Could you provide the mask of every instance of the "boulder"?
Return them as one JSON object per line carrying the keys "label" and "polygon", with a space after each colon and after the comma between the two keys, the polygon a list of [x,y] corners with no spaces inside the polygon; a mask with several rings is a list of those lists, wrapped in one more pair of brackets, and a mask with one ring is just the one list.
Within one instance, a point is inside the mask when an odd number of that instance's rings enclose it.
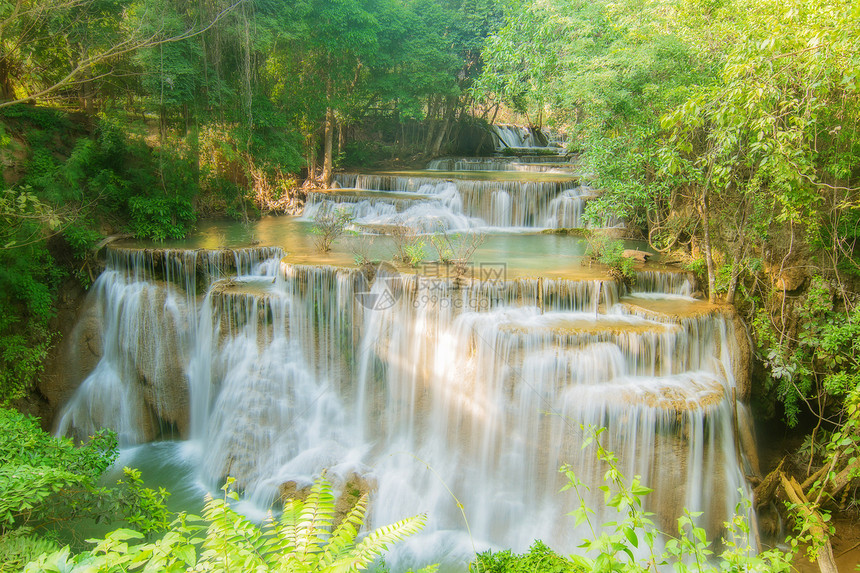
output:
{"label": "boulder", "polygon": [[777,269],[777,274],[775,278],[775,287],[779,290],[790,292],[800,290],[805,284],[807,276],[805,270],[800,267],[783,268],[780,273]]}
{"label": "boulder", "polygon": [[626,258],[631,259],[639,263],[645,263],[650,256],[651,258],[651,253],[639,250],[631,249],[625,249],[621,255]]}

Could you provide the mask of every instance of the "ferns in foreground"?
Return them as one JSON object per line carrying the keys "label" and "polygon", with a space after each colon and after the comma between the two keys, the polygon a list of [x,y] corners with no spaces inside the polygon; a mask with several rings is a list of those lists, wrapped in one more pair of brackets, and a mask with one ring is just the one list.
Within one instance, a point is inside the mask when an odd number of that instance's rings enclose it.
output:
{"label": "ferns in foreground", "polygon": [[375,530],[360,539],[358,534],[364,519],[367,500],[364,494],[338,525],[335,515],[335,500],[331,484],[324,476],[315,481],[307,500],[288,500],[280,519],[270,517],[260,526],[229,508],[229,499],[238,500],[237,493],[230,491],[231,480],[224,487],[224,498],[207,497],[202,517],[180,514],[163,537],[151,543],[143,543],[143,534],[127,529],[118,529],[101,540],[94,540],[96,548],[72,557],[68,547],[48,555],[43,555],[25,569],[25,573],[48,572],[113,572],[134,570],[175,572],[188,571],[223,571],[351,573],[363,570],[393,544],[419,531],[425,523],[425,515],[415,516]]}

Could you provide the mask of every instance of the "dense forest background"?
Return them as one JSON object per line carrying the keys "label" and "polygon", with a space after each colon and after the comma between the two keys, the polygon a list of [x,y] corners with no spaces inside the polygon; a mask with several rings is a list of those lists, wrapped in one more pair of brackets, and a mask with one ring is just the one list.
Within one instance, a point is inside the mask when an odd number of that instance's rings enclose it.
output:
{"label": "dense forest background", "polygon": [[698,275],[710,301],[734,304],[748,323],[753,345],[753,402],[759,419],[780,420],[805,440],[796,460],[803,494],[814,500],[813,517],[826,509],[856,511],[860,342],[860,259],[855,249],[860,223],[860,142],[857,137],[860,123],[860,5],[848,0],[631,0],[623,2],[568,0],[219,0],[1,0],[0,5],[0,152],[4,180],[0,211],[0,402],[26,410],[39,400],[34,388],[50,349],[58,340],[56,319],[59,296],[74,284],[88,286],[97,270],[93,251],[106,236],[122,233],[155,240],[185,236],[200,217],[224,215],[248,221],[263,212],[296,212],[306,188],[327,185],[335,168],[351,165],[410,164],[441,154],[478,148],[486,123],[506,119],[563,131],[601,198],[588,207],[595,222],[608,213],[627,219],[630,232]]}

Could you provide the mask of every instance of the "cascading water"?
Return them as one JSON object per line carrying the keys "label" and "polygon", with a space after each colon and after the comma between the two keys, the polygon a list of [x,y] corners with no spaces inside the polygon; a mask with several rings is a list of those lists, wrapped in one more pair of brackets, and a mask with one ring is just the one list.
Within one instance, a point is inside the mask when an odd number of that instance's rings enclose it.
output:
{"label": "cascading water", "polygon": [[[585,227],[584,207],[596,193],[586,186],[579,185],[570,156],[560,147],[541,147],[534,132],[524,127],[501,125],[492,127],[501,148],[526,153],[513,156],[467,158],[447,158],[432,160],[424,172],[366,173],[340,173],[335,175],[335,191],[327,193],[310,193],[303,216],[310,221],[320,213],[337,208],[350,214],[357,225],[376,229],[396,224],[405,224],[420,232],[490,229],[497,231]],[[552,133],[542,132],[542,139],[552,140]],[[605,226],[617,226],[621,221],[611,221]]]}
{"label": "cascading water", "polygon": [[[735,431],[748,424],[746,409],[736,404],[736,327],[725,311],[694,298],[695,285],[687,273],[640,269],[632,287],[594,276],[577,280],[555,276],[508,278],[503,274],[435,275],[288,263],[279,247],[213,250],[109,249],[106,271],[97,279],[75,336],[81,361],[69,370],[81,374],[69,383],[77,389],[58,419],[58,432],[82,437],[105,425],[116,429],[126,447],[166,436],[182,437],[177,453],[189,481],[213,490],[232,475],[244,491],[243,510],[259,515],[280,497],[309,484],[324,470],[341,485],[359,482],[372,493],[372,528],[426,511],[428,527],[385,559],[396,571],[442,561],[444,570],[461,571],[476,549],[508,547],[522,552],[537,538],[570,553],[589,532],[566,515],[579,503],[574,496],[558,492],[564,481],[557,468],[567,462],[593,491],[586,500],[600,523],[615,517],[601,509],[603,468],[590,450],[582,451],[582,425],[604,426],[603,445],[617,453],[621,471],[654,489],[645,506],[666,530],[683,509],[705,512],[700,522],[714,535],[748,491]],[[540,180],[453,179],[397,174],[339,174],[340,189],[307,195],[304,222],[334,210],[346,210],[359,231],[403,224],[427,232],[490,228],[494,230],[582,227],[583,207],[594,192],[571,178],[539,175]],[[536,240],[561,241],[557,235],[509,234],[514,244],[503,248],[508,239],[492,241],[490,268]],[[525,134],[502,129],[520,147]]]}
{"label": "cascading water", "polygon": [[519,157],[452,158],[431,160],[426,168],[431,171],[512,171],[543,173],[569,173],[572,166],[567,160],[567,156],[557,155],[547,156]]}
{"label": "cascading water", "polygon": [[[737,459],[732,423],[732,322],[712,309],[681,318],[631,311],[616,282],[528,279],[465,282],[383,272],[370,284],[359,270],[281,264],[276,276],[264,277],[272,263],[257,263],[256,274],[212,281],[199,301],[189,305],[180,282],[193,287],[197,264],[185,269],[183,281],[159,282],[149,269],[136,275],[111,267],[100,277],[91,297],[104,316],[103,359],[73,397],[60,420],[60,432],[84,434],[99,426],[115,427],[129,444],[145,440],[164,412],[176,409],[176,388],[188,393],[187,431],[198,479],[214,488],[229,474],[238,479],[250,501],[263,508],[275,500],[283,483],[309,484],[323,469],[344,481],[356,474],[374,487],[373,527],[423,511],[431,517],[426,532],[388,559],[399,568],[437,560],[462,564],[473,551],[452,491],[463,505],[475,545],[525,549],[536,537],[569,552],[583,534],[566,515],[576,504],[572,496],[559,495],[561,463],[572,463],[582,480],[597,486],[604,470],[581,447],[580,423],[607,427],[603,444],[618,453],[622,470],[656,489],[647,504],[665,523],[684,508],[707,511],[710,530],[729,516],[746,486]],[[659,298],[658,288],[680,298],[692,288],[686,274],[641,273],[642,289]],[[142,372],[161,372],[163,355],[172,353],[180,366],[171,379],[153,383]],[[150,265],[146,257],[112,257],[114,267]],[[207,251],[188,258],[209,258]]]}
{"label": "cascading water", "polygon": [[543,181],[443,179],[428,177],[409,177],[396,175],[358,174],[345,173],[336,176],[337,184],[346,189],[325,193],[310,193],[303,217],[311,221],[319,212],[337,208],[350,213],[359,225],[389,225],[404,221],[422,231],[475,229],[488,226],[503,229],[538,229],[583,226],[581,215],[585,203],[592,195],[591,189],[577,185],[575,178]]}

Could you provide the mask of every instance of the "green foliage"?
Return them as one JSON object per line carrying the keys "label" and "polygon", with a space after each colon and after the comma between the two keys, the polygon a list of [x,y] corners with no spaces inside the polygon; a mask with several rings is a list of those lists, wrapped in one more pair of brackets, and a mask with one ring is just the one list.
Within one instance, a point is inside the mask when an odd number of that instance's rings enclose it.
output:
{"label": "green foliage", "polygon": [[594,260],[608,266],[611,274],[614,278],[631,284],[635,279],[634,261],[623,255],[625,247],[623,242],[598,232],[599,233],[590,233],[585,237],[588,244],[586,254]]}
{"label": "green foliage", "polygon": [[550,548],[540,541],[535,541],[526,554],[515,554],[510,550],[495,552],[490,551],[479,553],[474,561],[469,566],[470,573],[571,573],[585,570],[576,566],[569,560],[557,554]]}
{"label": "green foliage", "polygon": [[30,527],[22,527],[0,534],[0,555],[4,556],[0,564],[0,573],[17,573],[23,570],[26,565],[45,553],[51,553],[58,550],[59,546],[54,541],[35,534]]}
{"label": "green foliage", "polygon": [[72,556],[68,547],[40,558],[26,568],[27,572],[46,571],[65,572],[90,571],[105,572],[124,571],[141,568],[145,571],[272,571],[350,573],[365,569],[392,544],[420,530],[424,523],[424,516],[416,516],[372,531],[359,540],[358,535],[366,510],[366,497],[362,496],[339,524],[335,519],[335,500],[330,483],[322,476],[314,484],[306,501],[289,500],[280,518],[276,520],[271,516],[261,525],[257,525],[230,508],[229,501],[239,497],[226,486],[224,499],[216,499],[208,495],[202,517],[182,514],[173,522],[165,535],[151,543],[142,543],[142,535],[134,530],[119,529],[109,534],[102,540],[90,540],[96,544],[93,550]]}
{"label": "green foliage", "polygon": [[[27,524],[64,521],[85,516],[100,521],[123,517],[146,533],[163,530],[167,523],[167,511],[163,502],[167,495],[164,490],[154,491],[143,487],[139,471],[126,469],[124,478],[113,488],[99,486],[99,480],[117,457],[117,444],[115,435],[108,431],[101,431],[80,447],[76,447],[69,439],[53,437],[42,430],[35,419],[5,408],[0,410],[0,522],[0,533],[6,534]],[[21,540],[26,545],[31,541]]]}
{"label": "green foliage", "polygon": [[403,246],[404,254],[404,261],[413,267],[417,267],[426,257],[425,243],[422,239],[405,245]]}
{"label": "green foliage", "polygon": [[0,196],[0,279],[0,406],[25,396],[35,381],[51,343],[52,336],[48,329],[48,322],[53,314],[53,293],[64,274],[62,269],[57,268],[44,243],[45,235],[59,226],[60,220],[56,212],[27,188],[18,191],[4,190]]}
{"label": "green foliage", "polygon": [[314,242],[319,252],[325,253],[330,251],[334,241],[343,235],[347,226],[353,221],[353,216],[345,210],[340,209],[322,211],[315,217],[311,232],[314,236]]}
{"label": "green foliage", "polygon": [[9,120],[19,120],[35,126],[44,131],[53,131],[70,128],[70,122],[66,114],[58,110],[25,104],[17,104],[11,106],[0,108],[0,117]]}
{"label": "green foliage", "polygon": [[183,238],[190,223],[197,220],[190,200],[184,197],[143,197],[139,196],[130,198],[129,203],[132,226],[137,237],[158,240]]}
{"label": "green foliage", "polygon": [[781,336],[779,330],[765,310],[760,311],[753,323],[758,349],[768,369],[770,386],[784,405],[784,416],[789,426],[796,426],[803,404],[818,406],[843,398],[860,386],[860,307],[847,312],[835,309],[832,287],[819,276],[815,276],[798,310],[799,321],[796,336],[792,338]]}
{"label": "green foliage", "polygon": [[[581,427],[586,433],[584,447],[595,445],[597,459],[605,465],[604,486],[600,486],[607,507],[617,510],[618,518],[601,526],[593,522],[594,510],[586,505],[584,495],[589,488],[579,480],[571,467],[565,466],[561,468],[568,481],[562,490],[573,490],[579,501],[579,507],[572,512],[577,524],[587,523],[593,533],[592,537],[584,540],[580,546],[586,555],[572,555],[571,560],[582,570],[596,572],[642,572],[669,569],[680,572],[766,571],[771,572],[790,572],[793,553],[774,549],[757,553],[753,547],[749,518],[750,502],[746,501],[737,507],[731,522],[724,523],[724,533],[720,544],[722,551],[715,556],[714,543],[707,539],[705,530],[696,524],[697,513],[686,511],[677,520],[677,530],[672,532],[661,531],[651,519],[652,514],[643,510],[643,500],[651,490],[641,485],[639,475],[629,481],[620,471],[617,456],[603,447],[599,439],[605,428]],[[665,548],[658,554],[660,543]]]}

